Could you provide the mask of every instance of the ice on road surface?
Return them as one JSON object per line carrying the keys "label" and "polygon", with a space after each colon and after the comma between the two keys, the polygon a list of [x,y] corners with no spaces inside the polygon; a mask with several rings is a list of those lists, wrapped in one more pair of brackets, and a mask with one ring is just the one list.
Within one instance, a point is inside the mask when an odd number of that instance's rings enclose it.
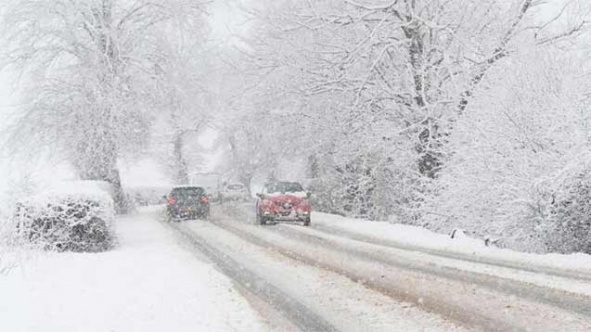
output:
{"label": "ice on road surface", "polygon": [[40,254],[5,276],[0,276],[0,331],[14,332],[27,331],[59,332],[78,331],[143,331],[260,331],[264,329],[258,316],[245,299],[240,296],[230,280],[215,270],[211,264],[201,260],[181,246],[169,229],[158,223],[159,210],[151,209],[139,214],[118,219],[115,226],[120,245],[112,251],[98,254],[63,253],[59,254]]}

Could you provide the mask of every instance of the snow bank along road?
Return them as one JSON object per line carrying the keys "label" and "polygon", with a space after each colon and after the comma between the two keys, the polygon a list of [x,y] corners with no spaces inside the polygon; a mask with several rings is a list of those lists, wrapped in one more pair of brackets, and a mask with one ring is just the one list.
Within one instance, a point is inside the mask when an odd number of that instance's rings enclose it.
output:
{"label": "snow bank along road", "polygon": [[335,233],[325,226],[307,228],[295,225],[280,224],[261,227],[253,223],[253,216],[244,208],[214,207],[211,221],[189,221],[170,225],[200,252],[204,252],[231,278],[248,290],[251,295],[267,303],[275,315],[281,315],[296,328],[307,331],[403,331],[424,330],[445,331],[466,329],[500,331],[591,331],[591,284],[587,279],[543,274],[530,269],[522,270],[516,267],[498,266],[447,255],[438,255],[394,247],[367,237],[354,239],[350,234]]}

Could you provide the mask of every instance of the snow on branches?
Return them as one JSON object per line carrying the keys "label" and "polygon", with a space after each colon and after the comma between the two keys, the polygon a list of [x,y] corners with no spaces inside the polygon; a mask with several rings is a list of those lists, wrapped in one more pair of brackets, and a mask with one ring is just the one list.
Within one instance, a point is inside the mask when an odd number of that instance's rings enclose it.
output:
{"label": "snow on branches", "polygon": [[12,0],[3,5],[2,47],[1,62],[3,68],[17,70],[22,78],[24,101],[9,144],[17,152],[26,151],[35,156],[42,149],[52,148],[73,165],[82,179],[103,180],[114,185],[117,210],[124,213],[127,209],[117,164],[118,158],[135,154],[145,146],[154,112],[163,110],[159,106],[167,83],[162,73],[175,59],[175,54],[163,43],[174,25],[190,30],[199,25],[203,12],[203,4],[181,0],[166,1],[152,0],[128,1],[118,0],[58,1],[36,0]]}
{"label": "snow on branches", "polygon": [[15,234],[14,239],[25,245],[48,250],[88,252],[95,252],[108,250],[113,246],[114,240],[111,225],[114,220],[115,209],[109,191],[109,184],[104,183],[76,181],[64,183],[29,197],[25,197],[18,201],[14,218]]}
{"label": "snow on branches", "polygon": [[[559,5],[527,0],[498,2],[493,0],[426,1],[324,0],[275,2],[253,16],[259,23],[243,54],[250,62],[252,70],[260,73],[256,93],[249,93],[254,113],[263,118],[257,131],[261,136],[256,145],[271,156],[270,161],[295,156],[308,161],[309,173],[322,209],[348,215],[418,224],[446,231],[459,227],[483,236],[506,236],[513,245],[532,245],[535,250],[545,250],[533,209],[538,199],[533,188],[541,176],[551,176],[576,154],[587,134],[584,128],[585,88],[584,80],[568,79],[568,75],[576,76],[576,65],[588,69],[588,63],[578,62],[573,44],[585,42],[589,12],[585,1],[569,1]],[[285,149],[277,149],[274,130],[281,130]],[[564,135],[566,128],[577,128],[570,137]],[[559,68],[572,64],[567,72],[561,73]]]}

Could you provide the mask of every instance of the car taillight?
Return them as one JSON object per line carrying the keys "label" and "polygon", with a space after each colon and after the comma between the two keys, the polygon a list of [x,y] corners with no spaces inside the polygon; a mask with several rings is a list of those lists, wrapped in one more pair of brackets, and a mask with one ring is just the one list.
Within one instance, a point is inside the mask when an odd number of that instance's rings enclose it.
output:
{"label": "car taillight", "polygon": [[207,196],[202,196],[201,201],[203,202],[201,203],[208,204],[209,200]]}
{"label": "car taillight", "polygon": [[176,200],[172,197],[168,199],[168,204],[170,205],[174,205],[176,204]]}

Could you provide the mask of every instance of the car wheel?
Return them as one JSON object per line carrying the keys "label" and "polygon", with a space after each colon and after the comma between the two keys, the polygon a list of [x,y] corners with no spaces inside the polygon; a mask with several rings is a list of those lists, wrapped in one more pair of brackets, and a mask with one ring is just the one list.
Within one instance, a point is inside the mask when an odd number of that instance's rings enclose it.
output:
{"label": "car wheel", "polygon": [[168,215],[168,221],[171,222],[178,222],[180,221],[180,217],[179,216],[172,213]]}
{"label": "car wheel", "polygon": [[266,225],[267,221],[265,217],[261,216],[258,212],[256,216],[257,219],[257,223],[261,225]]}
{"label": "car wheel", "polygon": [[304,226],[310,226],[311,220],[310,216],[309,218],[308,216],[304,221]]}

